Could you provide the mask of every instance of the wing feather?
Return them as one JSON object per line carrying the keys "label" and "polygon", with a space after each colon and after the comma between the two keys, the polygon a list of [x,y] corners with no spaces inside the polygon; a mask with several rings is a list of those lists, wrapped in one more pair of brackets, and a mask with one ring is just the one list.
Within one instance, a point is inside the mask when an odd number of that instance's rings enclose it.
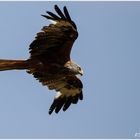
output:
{"label": "wing feather", "polygon": [[70,106],[72,102],[72,98],[69,98],[68,96],[68,98],[64,105],[63,110],[64,111],[66,111]]}
{"label": "wing feather", "polygon": [[54,20],[54,18],[47,15],[40,15],[48,19],[53,20]]}
{"label": "wing feather", "polygon": [[70,21],[72,21],[68,11],[65,5],[64,7],[64,11],[66,18]]}
{"label": "wing feather", "polygon": [[48,14],[56,20],[59,20],[60,18],[58,16],[51,12],[47,11]]}
{"label": "wing feather", "polygon": [[66,20],[65,16],[64,15],[57,5],[55,5],[55,9],[58,14],[61,18],[61,19]]}

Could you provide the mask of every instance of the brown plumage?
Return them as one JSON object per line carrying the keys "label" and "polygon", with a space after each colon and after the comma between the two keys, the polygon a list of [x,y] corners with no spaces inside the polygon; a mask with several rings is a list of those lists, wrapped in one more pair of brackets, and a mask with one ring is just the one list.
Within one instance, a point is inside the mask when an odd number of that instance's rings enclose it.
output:
{"label": "brown plumage", "polygon": [[68,107],[72,104],[76,104],[80,98],[81,101],[83,99],[83,95],[82,90],[83,86],[82,83],[78,77],[77,79],[77,74],[81,74],[82,76],[82,70],[79,65],[74,62],[70,60],[70,54],[74,41],[77,39],[78,35],[76,24],[72,21],[70,16],[66,7],[64,6],[63,12],[61,11],[57,5],[55,5],[54,8],[58,15],[55,15],[54,13],[46,11],[48,15],[41,15],[44,17],[51,20],[56,23],[55,24],[51,24],[42,28],[42,32],[37,33],[35,40],[31,43],[29,48],[30,52],[30,58],[26,60],[4,60],[0,59],[0,71],[16,69],[20,70],[21,69],[27,69],[27,72],[31,74],[44,85],[47,85],[50,90],[54,90],[58,91],[53,102],[50,108],[49,113],[50,115],[54,110],[57,114],[62,107],[64,112],[66,109],[67,111]]}

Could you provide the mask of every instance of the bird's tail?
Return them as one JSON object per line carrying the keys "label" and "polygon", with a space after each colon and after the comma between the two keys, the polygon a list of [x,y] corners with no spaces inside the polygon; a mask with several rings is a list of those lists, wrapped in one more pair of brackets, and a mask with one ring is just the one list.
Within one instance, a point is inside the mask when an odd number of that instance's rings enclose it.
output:
{"label": "bird's tail", "polygon": [[29,65],[27,60],[8,60],[0,59],[0,71],[11,70],[21,70],[26,69],[30,66]]}

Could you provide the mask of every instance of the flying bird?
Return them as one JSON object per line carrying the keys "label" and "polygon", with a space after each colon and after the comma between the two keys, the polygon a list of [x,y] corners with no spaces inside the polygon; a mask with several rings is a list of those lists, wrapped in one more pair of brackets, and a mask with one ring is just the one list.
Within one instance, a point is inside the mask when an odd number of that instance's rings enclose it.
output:
{"label": "flying bird", "polygon": [[56,92],[52,105],[50,106],[49,113],[50,115],[53,111],[57,114],[62,108],[64,112],[68,109],[71,104],[76,104],[78,101],[83,99],[83,92],[82,94],[83,85],[78,75],[83,75],[83,71],[80,66],[73,61],[70,57],[71,50],[74,43],[78,36],[77,26],[71,18],[67,9],[65,5],[62,12],[59,7],[55,4],[54,8],[57,14],[47,11],[47,15],[41,15],[44,17],[49,20],[53,21],[52,24],[43,27],[41,32],[37,33],[37,34],[33,42],[29,45],[30,57],[26,60],[8,60],[0,59],[0,71],[11,70],[27,70],[28,73],[33,75],[40,82],[51,90],[55,90]]}

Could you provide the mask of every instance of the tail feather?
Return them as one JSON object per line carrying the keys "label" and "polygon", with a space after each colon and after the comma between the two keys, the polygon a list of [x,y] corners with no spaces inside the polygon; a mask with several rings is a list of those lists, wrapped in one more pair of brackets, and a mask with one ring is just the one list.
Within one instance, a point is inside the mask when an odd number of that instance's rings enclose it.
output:
{"label": "tail feather", "polygon": [[29,68],[28,67],[28,62],[25,60],[8,60],[0,59],[0,71],[11,70],[21,70]]}

